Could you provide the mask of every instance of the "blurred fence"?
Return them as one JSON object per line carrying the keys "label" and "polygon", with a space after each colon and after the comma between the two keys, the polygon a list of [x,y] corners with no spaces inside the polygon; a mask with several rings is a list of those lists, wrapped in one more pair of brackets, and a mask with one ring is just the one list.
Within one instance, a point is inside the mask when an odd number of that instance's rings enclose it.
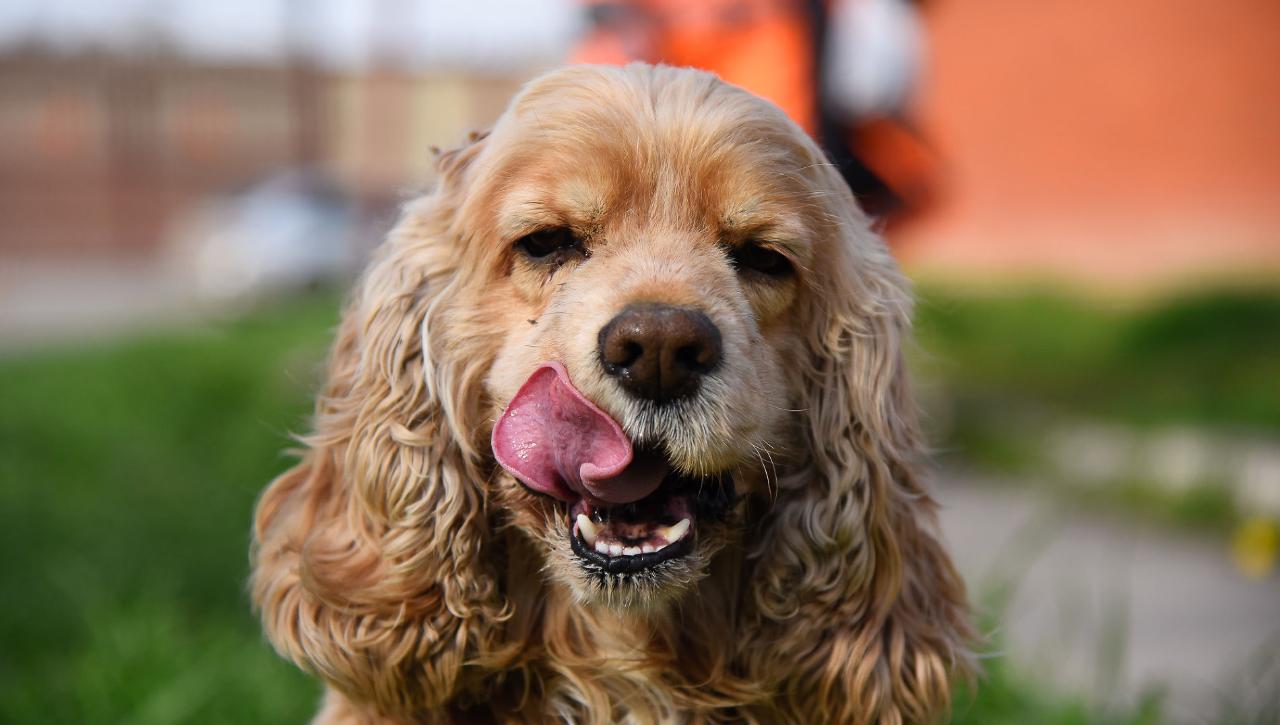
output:
{"label": "blurred fence", "polygon": [[386,68],[361,73],[326,70],[307,65],[209,65],[165,54],[152,57],[84,55],[68,57],[29,51],[0,58],[0,204],[0,254],[150,253],[158,250],[174,217],[202,197],[234,191],[287,166],[323,170],[347,193],[374,209],[433,177],[432,147],[462,138],[468,130],[492,123],[522,78],[457,71],[417,73]]}

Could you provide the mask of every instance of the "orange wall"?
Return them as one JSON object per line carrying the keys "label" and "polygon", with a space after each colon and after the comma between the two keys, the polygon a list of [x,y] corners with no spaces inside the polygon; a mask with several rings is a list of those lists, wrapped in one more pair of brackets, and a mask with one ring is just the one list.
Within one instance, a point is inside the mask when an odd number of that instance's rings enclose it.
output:
{"label": "orange wall", "polygon": [[1237,269],[1280,268],[1280,1],[1266,0],[938,0],[927,5],[931,65],[920,98],[925,131],[947,162],[942,199],[922,220],[901,230],[896,241],[910,267],[981,276],[1034,272],[1111,285],[1148,284]]}

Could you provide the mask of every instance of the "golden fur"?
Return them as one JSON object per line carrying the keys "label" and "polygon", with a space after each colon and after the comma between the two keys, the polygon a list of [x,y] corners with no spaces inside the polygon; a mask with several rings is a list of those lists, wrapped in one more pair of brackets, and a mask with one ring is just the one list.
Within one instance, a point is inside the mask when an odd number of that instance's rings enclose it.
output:
{"label": "golden fur", "polygon": [[[437,191],[409,205],[352,296],[341,324],[303,459],[268,487],[257,508],[252,593],[270,639],[280,653],[324,680],[329,691],[317,722],[782,722],[897,723],[935,721],[948,708],[950,676],[971,666],[964,585],[934,534],[934,504],[917,479],[921,448],[900,354],[909,329],[910,296],[905,281],[838,174],[811,141],[776,108],[703,72],[632,64],[625,68],[572,67],[532,81],[488,135],[442,157]],[[664,435],[671,463],[691,473],[731,469],[744,500],[726,524],[703,531],[677,574],[652,586],[601,588],[586,581],[568,550],[564,508],[524,488],[494,464],[488,444],[493,421],[536,365],[546,359],[562,360],[576,385],[637,439]],[[695,404],[661,415],[630,400],[597,370],[595,334],[622,306],[637,299],[697,305],[723,330],[725,367]],[[513,240],[546,225],[570,225],[590,244],[591,256],[548,273],[515,258]],[[739,277],[722,249],[748,237],[783,249],[797,270],[790,279],[765,283]]]}

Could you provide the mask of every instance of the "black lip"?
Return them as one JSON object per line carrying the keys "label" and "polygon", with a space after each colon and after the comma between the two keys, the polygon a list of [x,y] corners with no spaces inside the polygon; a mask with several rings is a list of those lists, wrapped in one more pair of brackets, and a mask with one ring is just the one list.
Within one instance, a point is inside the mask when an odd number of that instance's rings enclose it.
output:
{"label": "black lip", "polygon": [[570,541],[572,550],[584,563],[595,566],[609,574],[634,574],[656,566],[664,562],[687,555],[691,551],[694,532],[690,531],[682,538],[658,551],[631,556],[622,556],[614,557],[605,555],[586,547],[585,543],[576,532],[570,532]]}
{"label": "black lip", "polygon": [[[731,474],[723,474],[695,479],[677,474],[668,479],[660,490],[650,496],[688,495],[690,500],[692,529],[682,538],[658,551],[631,556],[612,557],[588,548],[571,523],[569,537],[572,550],[586,568],[599,570],[609,574],[635,574],[687,555],[691,552],[699,523],[706,524],[723,521],[736,504],[738,499]],[[625,512],[629,505],[618,508]]]}

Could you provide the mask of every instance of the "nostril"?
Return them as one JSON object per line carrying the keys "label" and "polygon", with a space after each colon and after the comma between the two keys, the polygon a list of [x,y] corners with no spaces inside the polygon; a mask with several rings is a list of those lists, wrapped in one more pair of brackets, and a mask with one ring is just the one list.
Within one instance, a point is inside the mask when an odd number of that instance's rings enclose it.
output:
{"label": "nostril", "polygon": [[634,330],[628,330],[626,318],[618,317],[613,320],[600,331],[598,343],[601,361],[607,371],[612,375],[617,375],[630,368],[643,358],[646,352],[641,335],[637,335]]}
{"label": "nostril", "polygon": [[681,346],[676,352],[676,359],[677,363],[693,371],[702,373],[710,371],[714,367],[708,346],[697,344]]}
{"label": "nostril", "polygon": [[626,341],[622,346],[622,351],[615,364],[621,367],[629,367],[635,363],[644,353],[644,348],[639,343],[632,341]]}

